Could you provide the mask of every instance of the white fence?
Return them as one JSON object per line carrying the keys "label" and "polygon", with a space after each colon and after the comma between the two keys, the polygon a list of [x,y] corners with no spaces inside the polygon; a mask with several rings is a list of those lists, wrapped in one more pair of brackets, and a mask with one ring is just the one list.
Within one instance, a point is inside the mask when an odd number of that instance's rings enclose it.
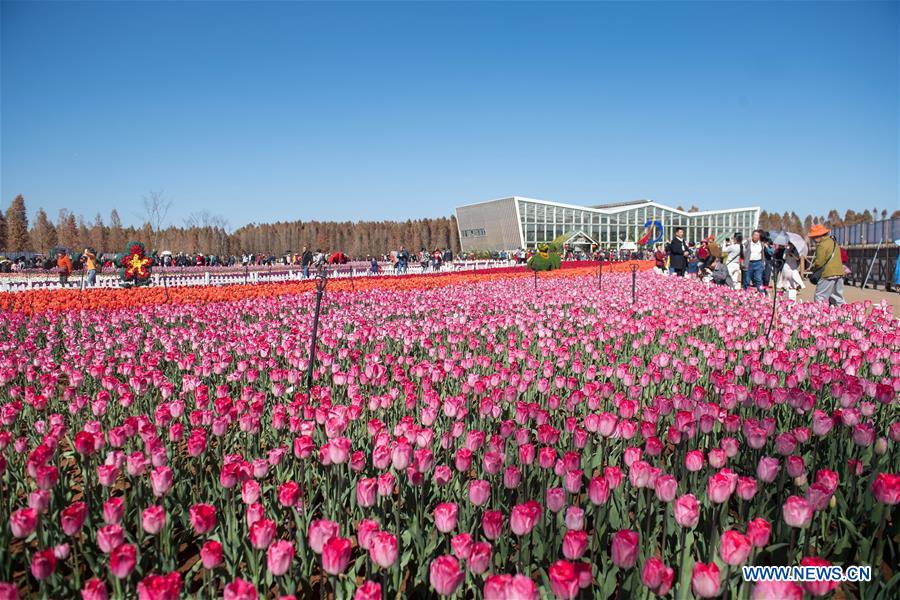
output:
{"label": "white fence", "polygon": [[[302,269],[298,267],[273,266],[269,271],[260,269],[219,273],[206,271],[194,273],[167,274],[162,267],[154,267],[151,276],[153,286],[182,287],[236,285],[296,281],[304,281]],[[418,264],[410,264],[404,273],[393,269],[384,269],[374,274],[363,268],[333,265],[328,266],[328,279],[340,279],[433,274],[483,270],[516,266],[512,261],[485,261],[460,261],[444,265],[437,270],[423,268]],[[0,279],[0,292],[17,292],[31,290],[86,289],[86,281],[80,273],[70,276],[65,286],[60,283],[56,275],[21,275]],[[92,289],[116,289],[124,286],[118,276],[100,274]],[[315,276],[315,271],[310,270],[310,280]]]}

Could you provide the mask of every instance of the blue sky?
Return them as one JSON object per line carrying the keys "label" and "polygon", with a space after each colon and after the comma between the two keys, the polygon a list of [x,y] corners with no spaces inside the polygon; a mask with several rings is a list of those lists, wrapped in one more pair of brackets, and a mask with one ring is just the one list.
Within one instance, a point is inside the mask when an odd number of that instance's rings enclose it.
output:
{"label": "blue sky", "polygon": [[3,3],[0,87],[0,207],[22,192],[32,213],[41,205],[54,217],[62,206],[91,217],[117,207],[125,223],[137,221],[142,195],[160,189],[174,202],[169,221],[179,225],[190,212],[205,210],[225,216],[233,227],[252,221],[399,219],[450,215],[454,206],[512,194],[575,203],[598,203],[640,198],[709,209],[758,204],[768,210],[824,213],[827,209],[900,208],[898,2],[611,3],[164,3]]}

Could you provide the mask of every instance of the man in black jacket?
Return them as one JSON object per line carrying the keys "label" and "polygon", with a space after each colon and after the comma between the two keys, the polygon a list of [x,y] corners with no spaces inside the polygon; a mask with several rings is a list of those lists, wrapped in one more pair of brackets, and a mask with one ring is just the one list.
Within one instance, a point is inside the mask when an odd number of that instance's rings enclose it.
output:
{"label": "man in black jacket", "polygon": [[304,278],[309,278],[309,272],[310,266],[313,260],[313,254],[308,248],[304,246],[303,251],[301,257],[301,265]]}
{"label": "man in black jacket", "polygon": [[675,231],[675,235],[669,244],[670,264],[670,269],[677,275],[683,277],[687,268],[686,247],[684,240],[684,229],[679,227]]}

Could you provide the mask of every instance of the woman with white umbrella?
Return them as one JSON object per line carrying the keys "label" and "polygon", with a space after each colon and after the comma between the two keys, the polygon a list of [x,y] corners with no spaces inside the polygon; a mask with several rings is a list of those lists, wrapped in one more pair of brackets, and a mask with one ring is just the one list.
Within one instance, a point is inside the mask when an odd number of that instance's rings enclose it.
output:
{"label": "woman with white umbrella", "polygon": [[797,291],[806,287],[803,281],[803,256],[793,243],[789,243],[783,250],[783,265],[780,272],[777,283],[777,287],[786,291],[787,296],[789,300],[797,300]]}

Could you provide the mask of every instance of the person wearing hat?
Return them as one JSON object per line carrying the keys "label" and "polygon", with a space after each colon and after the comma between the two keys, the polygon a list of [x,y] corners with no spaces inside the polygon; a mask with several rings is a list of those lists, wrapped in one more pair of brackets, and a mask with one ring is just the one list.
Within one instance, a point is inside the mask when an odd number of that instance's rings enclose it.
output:
{"label": "person wearing hat", "polygon": [[807,236],[816,243],[815,255],[810,274],[811,279],[816,279],[815,302],[827,302],[831,305],[838,306],[845,304],[843,293],[843,284],[844,270],[840,250],[836,241],[830,236],[831,230],[820,224],[814,224]]}

